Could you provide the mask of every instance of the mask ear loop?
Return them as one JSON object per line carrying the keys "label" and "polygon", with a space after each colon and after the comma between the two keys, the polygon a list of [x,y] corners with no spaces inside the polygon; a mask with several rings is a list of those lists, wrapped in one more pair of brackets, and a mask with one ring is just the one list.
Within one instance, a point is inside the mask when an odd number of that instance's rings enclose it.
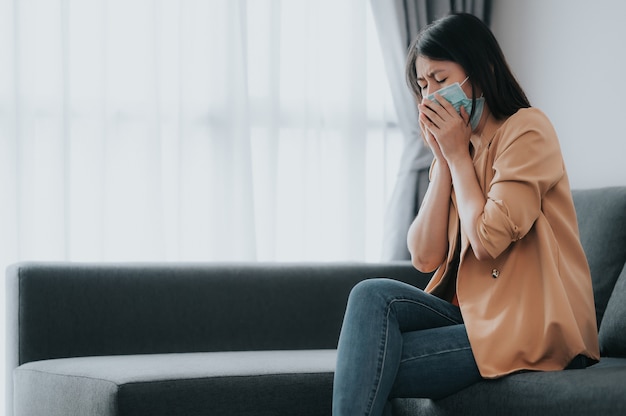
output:
{"label": "mask ear loop", "polygon": [[[469,115],[469,122],[471,122],[471,120],[475,112],[476,102],[476,100],[478,99],[474,97],[473,90],[473,85],[472,87],[472,96],[473,94],[472,101],[472,109]],[[469,76],[467,76],[459,85],[462,87],[467,81],[469,78]],[[481,91],[481,96],[477,98],[479,98],[482,98],[483,96],[482,92]]]}
{"label": "mask ear loop", "polygon": [[[463,84],[465,84],[469,78],[469,76],[468,76],[459,84],[462,88]],[[484,95],[481,91],[481,96],[476,98],[483,98]]]}

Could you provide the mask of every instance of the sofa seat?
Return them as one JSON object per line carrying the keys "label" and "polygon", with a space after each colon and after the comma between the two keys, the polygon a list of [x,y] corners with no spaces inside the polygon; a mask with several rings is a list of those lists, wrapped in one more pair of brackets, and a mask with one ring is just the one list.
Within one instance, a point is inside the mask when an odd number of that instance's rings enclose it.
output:
{"label": "sofa seat", "polygon": [[187,415],[207,415],[207,409],[211,409],[210,415],[315,415],[330,414],[333,372],[335,367],[336,350],[292,350],[288,351],[257,351],[130,355],[79,357],[29,362],[15,369],[16,403],[27,408],[15,409],[18,414],[46,414],[50,416],[85,415],[97,416],[122,415]]}
{"label": "sofa seat", "polygon": [[[560,415],[577,416],[626,414],[624,375],[626,368],[626,358],[603,357],[599,363],[585,369],[553,372],[527,372],[513,375],[499,379],[482,381],[446,398],[437,401],[416,398],[396,399],[392,401],[394,414],[398,416],[440,416],[444,415],[487,416],[517,416]],[[588,403],[594,403],[592,413]]]}

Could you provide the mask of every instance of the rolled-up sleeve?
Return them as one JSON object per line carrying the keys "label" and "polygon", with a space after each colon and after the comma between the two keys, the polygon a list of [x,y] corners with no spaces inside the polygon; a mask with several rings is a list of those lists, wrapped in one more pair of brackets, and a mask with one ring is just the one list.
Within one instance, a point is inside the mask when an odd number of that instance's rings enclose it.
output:
{"label": "rolled-up sleeve", "polygon": [[488,253],[494,258],[498,257],[510,244],[524,237],[532,227],[541,212],[543,197],[563,175],[565,170],[557,135],[547,117],[538,110],[532,109],[503,126],[501,134],[489,149],[488,159],[491,163],[493,177],[488,184],[487,197],[483,213],[477,225],[478,236]]}

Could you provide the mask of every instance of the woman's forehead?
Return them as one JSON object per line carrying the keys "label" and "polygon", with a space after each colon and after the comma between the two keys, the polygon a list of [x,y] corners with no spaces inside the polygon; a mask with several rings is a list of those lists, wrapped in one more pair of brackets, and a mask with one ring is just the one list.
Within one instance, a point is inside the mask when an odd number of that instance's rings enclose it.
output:
{"label": "woman's forehead", "polygon": [[415,64],[416,66],[416,72],[419,78],[430,77],[434,77],[437,73],[447,71],[447,72],[454,71],[462,71],[462,67],[456,63],[452,61],[442,60],[435,60],[421,55],[417,57]]}

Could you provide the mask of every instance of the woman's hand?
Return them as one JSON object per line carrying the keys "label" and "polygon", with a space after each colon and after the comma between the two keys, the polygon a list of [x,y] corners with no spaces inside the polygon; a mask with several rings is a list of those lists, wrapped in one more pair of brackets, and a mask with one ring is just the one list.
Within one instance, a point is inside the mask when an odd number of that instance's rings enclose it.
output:
{"label": "woman's hand", "polygon": [[432,132],[428,129],[424,123],[421,118],[421,112],[420,114],[419,123],[423,138],[437,160],[443,164],[447,164],[440,147]]}
{"label": "woman's hand", "polygon": [[469,124],[469,116],[462,106],[460,116],[451,104],[437,93],[435,93],[436,102],[424,99],[418,107],[420,111],[419,121],[423,131],[425,132],[425,139],[437,157],[442,156],[448,162],[450,162],[460,155],[466,157],[469,153],[469,144],[472,130]]}
{"label": "woman's hand", "polygon": [[[436,146],[431,147],[438,149],[447,164],[447,169],[454,187],[461,226],[465,233],[476,258],[480,260],[487,260],[491,258],[481,241],[476,230],[483,212],[485,203],[485,198],[478,183],[469,150],[469,145],[472,132],[469,122],[469,116],[462,106],[460,116],[451,104],[438,94],[434,94],[440,104],[426,99],[418,107],[420,111],[420,123],[428,133],[427,140],[434,142]],[[423,233],[419,238],[423,238]],[[414,259],[414,264],[418,263]]]}

